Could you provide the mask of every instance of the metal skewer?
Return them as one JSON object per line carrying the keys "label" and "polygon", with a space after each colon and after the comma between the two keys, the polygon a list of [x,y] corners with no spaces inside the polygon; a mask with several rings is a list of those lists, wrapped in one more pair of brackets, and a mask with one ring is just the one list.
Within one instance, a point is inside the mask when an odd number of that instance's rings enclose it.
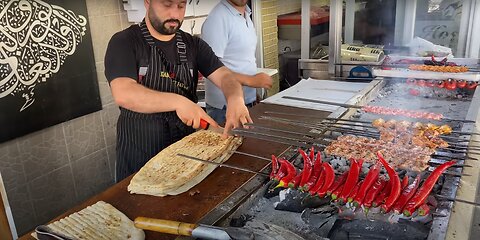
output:
{"label": "metal skewer", "polygon": [[216,165],[220,167],[225,167],[234,169],[246,172],[252,173],[263,176],[268,177],[269,177],[269,174],[252,170],[245,168],[232,165],[223,163],[219,163],[205,160],[191,156],[186,155],[184,154],[178,153],[177,156],[183,157],[192,160],[197,161],[208,164]]}
{"label": "metal skewer", "polygon": [[480,203],[476,202],[473,202],[465,200],[453,198],[445,196],[440,195],[436,194],[438,195],[434,195],[438,198],[449,201],[459,202],[468,204],[476,206],[480,206]]}

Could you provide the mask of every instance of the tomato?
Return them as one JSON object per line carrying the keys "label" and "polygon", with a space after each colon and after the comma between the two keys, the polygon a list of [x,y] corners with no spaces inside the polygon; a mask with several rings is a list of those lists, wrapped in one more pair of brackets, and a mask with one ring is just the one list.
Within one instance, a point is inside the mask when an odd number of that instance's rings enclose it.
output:
{"label": "tomato", "polygon": [[412,85],[416,83],[416,80],[412,78],[408,78],[406,81],[407,86],[408,85]]}
{"label": "tomato", "polygon": [[426,81],[424,80],[419,80],[415,83],[419,86],[424,87],[426,83]]}
{"label": "tomato", "polygon": [[457,87],[460,88],[465,88],[467,84],[468,83],[464,80],[461,80],[457,81]]}
{"label": "tomato", "polygon": [[444,88],[445,84],[445,81],[441,80],[437,82],[436,85],[438,88]]}
{"label": "tomato", "polygon": [[455,90],[457,87],[456,81],[452,79],[449,79],[445,84],[445,88],[449,90]]}

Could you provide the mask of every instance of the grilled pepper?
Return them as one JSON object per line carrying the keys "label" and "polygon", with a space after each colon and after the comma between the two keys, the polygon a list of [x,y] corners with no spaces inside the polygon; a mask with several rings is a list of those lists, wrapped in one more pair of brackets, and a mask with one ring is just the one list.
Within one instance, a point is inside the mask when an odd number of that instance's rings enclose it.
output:
{"label": "grilled pepper", "polygon": [[383,188],[378,194],[373,201],[372,204],[373,207],[377,207],[384,203],[386,198],[390,193],[391,187],[392,182],[391,181],[387,181],[385,184],[385,186]]}
{"label": "grilled pepper", "polygon": [[325,162],[321,165],[323,165],[323,171],[325,178],[324,182],[320,189],[319,188],[316,192],[319,197],[324,197],[327,193],[328,189],[333,185],[335,179],[335,175],[333,167],[329,164],[329,163]]}
{"label": "grilled pepper", "polygon": [[420,174],[418,174],[414,181],[409,185],[405,188],[404,188],[402,193],[398,200],[396,202],[393,208],[393,209],[396,214],[401,213],[404,206],[415,193],[420,183]]}
{"label": "grilled pepper", "polygon": [[408,186],[409,180],[407,175],[406,174],[402,180],[401,185],[401,189],[403,190],[404,188]]}
{"label": "grilled pepper", "polygon": [[390,193],[388,197],[386,199],[384,204],[382,205],[381,210],[386,213],[390,211],[391,208],[400,195],[401,191],[401,185],[400,180],[397,173],[396,172],[386,161],[383,157],[379,151],[377,155],[380,161],[384,166],[386,169],[390,179],[391,185]]}
{"label": "grilled pepper", "polygon": [[313,171],[309,179],[305,184],[300,186],[302,191],[308,191],[315,185],[321,174],[322,168],[322,162],[321,153],[319,152],[317,152],[313,168]]}
{"label": "grilled pepper", "polygon": [[270,179],[274,179],[275,176],[279,170],[278,160],[272,153],[272,163],[271,161],[272,170],[270,174]]}
{"label": "grilled pepper", "polygon": [[280,164],[280,163],[282,159],[278,160],[277,160],[280,165],[279,169],[275,175],[274,176],[273,180],[277,182],[281,181],[279,180],[281,179],[287,175],[287,166],[284,164]]}
{"label": "grilled pepper", "polygon": [[310,178],[312,173],[313,167],[313,157],[311,157],[307,156],[305,152],[301,149],[297,150],[300,152],[303,158],[304,166],[302,171],[301,180],[298,184],[300,186],[301,186],[305,185]]}
{"label": "grilled pepper", "polygon": [[311,187],[308,191],[312,196],[315,195],[316,191],[323,186],[323,185],[325,181],[325,172],[323,167],[323,163],[322,162],[322,167],[320,175],[317,180],[317,181],[314,186]]}
{"label": "grilled pepper", "polygon": [[403,210],[403,214],[408,217],[422,204],[424,203],[441,174],[448,168],[455,164],[457,161],[449,161],[437,167],[424,182],[422,186],[418,189],[414,196],[408,201]]}
{"label": "grilled pepper", "polygon": [[296,170],[293,164],[287,160],[285,159],[280,159],[279,161],[282,167],[284,165],[287,170],[287,175],[282,178],[277,186],[278,187],[287,187],[290,182],[295,178],[296,174]]}
{"label": "grilled pepper", "polygon": [[429,214],[430,210],[430,207],[426,202],[422,204],[418,209],[418,215],[420,216],[424,216]]}
{"label": "grilled pepper", "polygon": [[303,172],[303,169],[300,173],[295,176],[295,177],[288,185],[289,188],[297,188],[299,187]]}
{"label": "grilled pepper", "polygon": [[332,200],[336,200],[342,191],[346,182],[345,182],[341,184],[337,189],[332,192],[331,196]]}
{"label": "grilled pepper", "polygon": [[363,198],[363,203],[359,203],[359,204],[364,206],[365,209],[371,208],[373,200],[377,197],[377,196],[383,189],[385,186],[387,182],[387,180],[383,177],[379,177],[377,180],[369,190],[366,195],[364,199]]}
{"label": "grilled pepper", "polygon": [[380,172],[381,167],[381,163],[377,161],[367,174],[357,194],[353,200],[355,206],[359,206],[365,197],[366,193],[375,182],[377,179]]}
{"label": "grilled pepper", "polygon": [[338,189],[341,185],[343,185],[348,175],[348,172],[344,172],[341,176],[335,179],[333,183],[327,190],[327,195],[332,195],[332,191],[333,192]]}
{"label": "grilled pepper", "polygon": [[356,195],[357,195],[360,188],[363,182],[363,180],[362,180],[358,182],[350,194],[347,198],[347,202],[352,202]]}
{"label": "grilled pepper", "polygon": [[363,160],[358,161],[355,159],[350,159],[352,163],[349,172],[348,176],[344,185],[344,187],[341,193],[338,197],[340,202],[341,203],[345,202],[347,198],[350,194],[357,183],[358,183],[361,166],[363,162]]}

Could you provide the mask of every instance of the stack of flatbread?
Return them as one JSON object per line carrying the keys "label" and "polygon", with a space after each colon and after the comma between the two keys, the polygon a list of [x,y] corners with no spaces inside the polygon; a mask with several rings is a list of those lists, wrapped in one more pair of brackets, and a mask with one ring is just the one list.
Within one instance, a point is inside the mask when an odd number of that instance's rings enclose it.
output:
{"label": "stack of flatbread", "polygon": [[[136,228],[131,220],[121,212],[111,205],[102,201],[100,201],[78,212],[72,214],[64,218],[47,225],[48,232],[63,237],[60,239],[78,239],[87,240],[107,239],[118,240],[122,239],[129,240],[144,240],[145,236],[143,230]],[[32,236],[39,239],[35,232]]]}
{"label": "stack of flatbread", "polygon": [[210,131],[201,130],[194,133],[171,145],[163,150],[146,163],[132,179],[128,187],[130,193],[142,194],[158,196],[175,195],[185,192],[200,182],[210,174],[217,166],[212,164],[207,164],[178,156],[176,155],[180,153],[205,160],[220,163],[226,161],[241,144],[243,140],[239,137],[235,137],[231,136],[223,140],[220,134]]}

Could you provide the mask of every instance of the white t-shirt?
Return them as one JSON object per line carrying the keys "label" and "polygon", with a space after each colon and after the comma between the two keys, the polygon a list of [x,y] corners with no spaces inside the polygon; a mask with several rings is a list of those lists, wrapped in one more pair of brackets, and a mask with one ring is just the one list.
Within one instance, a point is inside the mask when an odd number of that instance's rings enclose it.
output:
{"label": "white t-shirt", "polygon": [[[215,6],[208,16],[202,27],[202,39],[208,43],[215,53],[226,67],[235,72],[247,75],[252,75],[256,74],[256,61],[255,54],[257,42],[257,38],[254,26],[251,17],[251,10],[248,5],[244,16],[227,1],[223,0]],[[205,84],[206,90],[206,103],[216,108],[222,109],[226,105],[226,101],[222,91],[209,80],[207,79]],[[243,87],[244,95],[246,104],[253,103],[256,99],[256,89],[249,87]]]}

